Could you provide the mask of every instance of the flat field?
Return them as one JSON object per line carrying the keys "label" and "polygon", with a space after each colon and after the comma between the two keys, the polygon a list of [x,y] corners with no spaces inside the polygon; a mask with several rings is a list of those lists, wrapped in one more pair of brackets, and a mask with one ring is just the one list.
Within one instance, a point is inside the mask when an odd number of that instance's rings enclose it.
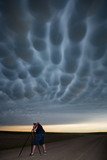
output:
{"label": "flat field", "polygon": [[40,146],[40,149],[42,154],[40,155],[37,147],[34,156],[29,156],[30,150],[31,150],[30,143],[31,145],[31,141],[30,137],[29,139],[20,156],[21,157],[18,157],[23,145],[28,137],[29,137],[30,133],[26,133],[6,132],[1,132],[0,135],[0,149],[1,147],[0,156],[0,160],[18,160],[16,159],[23,160],[70,160],[107,160],[107,133],[101,133],[79,134],[69,133],[71,134],[63,133],[46,133],[46,141],[47,155],[44,155]]}
{"label": "flat field", "polygon": [[[24,145],[25,142],[27,147],[28,146],[31,145],[32,139],[32,134],[28,132],[11,132],[1,131],[0,134],[0,150],[9,149],[20,147]],[[45,140],[46,143],[48,143],[52,142],[65,140],[78,137],[79,136],[84,136],[84,134],[68,133],[46,133]],[[28,141],[26,140],[28,139]],[[27,144],[26,142],[27,141]]]}

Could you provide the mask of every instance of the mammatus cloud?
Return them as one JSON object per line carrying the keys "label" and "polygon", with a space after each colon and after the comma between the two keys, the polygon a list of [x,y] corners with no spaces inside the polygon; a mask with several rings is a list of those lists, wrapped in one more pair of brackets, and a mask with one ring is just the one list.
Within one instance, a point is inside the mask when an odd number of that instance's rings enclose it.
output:
{"label": "mammatus cloud", "polygon": [[[106,0],[61,0],[46,0],[48,1],[40,0],[37,1],[33,0],[0,0],[0,73],[0,91],[1,111],[6,112],[3,106],[7,106],[15,112],[19,113],[22,110],[26,109],[27,113],[31,114],[32,112],[43,111],[43,105],[45,106],[45,110],[47,114],[51,113],[51,109],[57,111],[58,107],[67,113],[65,105],[70,106],[70,112],[73,112],[76,108],[80,113],[86,108],[89,110],[91,103],[94,103],[92,111],[96,109],[99,103],[103,103],[102,107],[98,107],[101,111],[103,108],[106,112],[105,106],[107,101],[107,45],[107,14],[106,7],[107,3]],[[78,109],[79,103],[85,106]],[[77,106],[74,108],[73,104],[77,104]],[[12,109],[10,105],[14,106]],[[30,107],[31,113],[29,110]]]}

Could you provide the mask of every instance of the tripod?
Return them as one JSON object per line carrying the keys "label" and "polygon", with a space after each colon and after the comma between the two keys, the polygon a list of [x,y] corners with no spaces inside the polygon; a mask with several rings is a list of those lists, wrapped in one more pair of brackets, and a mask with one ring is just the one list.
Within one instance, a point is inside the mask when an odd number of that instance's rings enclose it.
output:
{"label": "tripod", "polygon": [[20,151],[18,157],[20,156],[23,150],[29,139],[31,135],[31,133],[27,138]]}
{"label": "tripod", "polygon": [[[31,133],[27,138],[20,151],[18,156],[19,158],[24,148],[28,141],[31,135],[33,140],[33,135]],[[41,154],[41,153],[39,145],[37,145],[40,156]],[[32,143],[30,144],[32,145]],[[32,146],[30,147],[32,148]]]}

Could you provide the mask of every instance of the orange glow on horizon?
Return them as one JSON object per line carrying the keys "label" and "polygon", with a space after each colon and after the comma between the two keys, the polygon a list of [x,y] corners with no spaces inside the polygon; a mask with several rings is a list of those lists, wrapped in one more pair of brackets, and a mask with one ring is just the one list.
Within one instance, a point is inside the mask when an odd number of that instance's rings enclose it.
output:
{"label": "orange glow on horizon", "polygon": [[[66,133],[64,132],[69,133],[80,133],[95,132],[107,132],[107,124],[106,122],[104,123],[90,123],[74,124],[65,124],[61,125],[63,124],[59,125],[43,125],[44,128],[46,132],[59,132]],[[32,126],[30,125],[19,125],[17,126],[0,126],[0,131],[13,131],[26,132],[30,132],[32,128]]]}

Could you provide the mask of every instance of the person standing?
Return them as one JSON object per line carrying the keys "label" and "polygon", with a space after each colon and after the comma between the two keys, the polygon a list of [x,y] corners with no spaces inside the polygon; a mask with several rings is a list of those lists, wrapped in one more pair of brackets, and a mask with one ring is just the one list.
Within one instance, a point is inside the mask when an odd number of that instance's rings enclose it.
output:
{"label": "person standing", "polygon": [[42,146],[43,152],[45,155],[46,153],[45,138],[45,131],[40,123],[36,122],[38,123],[33,123],[32,133],[33,135],[33,146],[31,151],[30,156],[34,155],[34,153],[37,146],[40,152],[39,146]]}

